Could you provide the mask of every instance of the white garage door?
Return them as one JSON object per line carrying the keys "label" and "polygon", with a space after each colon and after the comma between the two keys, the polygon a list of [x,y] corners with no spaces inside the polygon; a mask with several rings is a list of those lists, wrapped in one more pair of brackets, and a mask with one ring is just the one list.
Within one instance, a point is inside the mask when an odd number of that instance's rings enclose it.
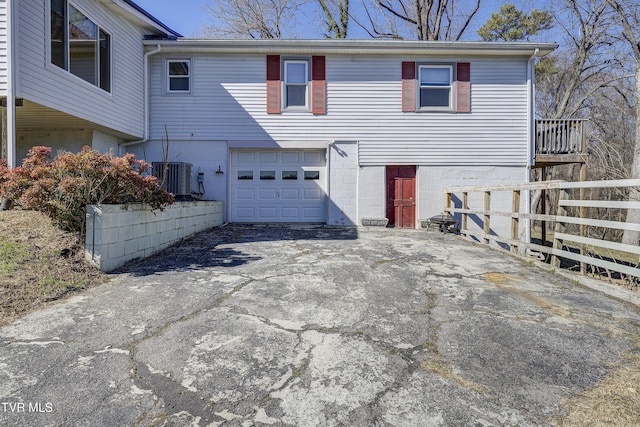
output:
{"label": "white garage door", "polygon": [[272,150],[249,151],[245,150],[233,150],[231,154],[231,222],[326,222],[326,151]]}

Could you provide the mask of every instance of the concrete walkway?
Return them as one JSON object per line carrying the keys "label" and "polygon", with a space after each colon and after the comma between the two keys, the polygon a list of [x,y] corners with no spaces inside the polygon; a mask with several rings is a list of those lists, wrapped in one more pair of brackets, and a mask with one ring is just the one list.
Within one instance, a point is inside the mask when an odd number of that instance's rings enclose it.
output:
{"label": "concrete walkway", "polygon": [[435,231],[315,227],[231,226],[208,231],[151,259],[130,266],[109,283],[32,314],[0,330],[0,425],[138,426],[211,425],[373,426],[546,425],[565,399],[593,386],[630,351],[638,351],[640,318],[637,308],[580,286],[507,255]]}

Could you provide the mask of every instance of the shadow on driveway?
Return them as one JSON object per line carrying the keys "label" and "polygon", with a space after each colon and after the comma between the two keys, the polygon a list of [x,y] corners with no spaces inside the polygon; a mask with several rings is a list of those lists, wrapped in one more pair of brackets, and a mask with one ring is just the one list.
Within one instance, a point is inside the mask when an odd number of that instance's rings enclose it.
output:
{"label": "shadow on driveway", "polygon": [[354,240],[358,238],[358,230],[354,227],[335,227],[323,225],[290,224],[233,224],[233,225],[217,227],[204,231],[182,241],[151,257],[133,261],[113,272],[114,274],[127,273],[136,276],[144,276],[162,272],[180,272],[215,267],[237,267],[263,258],[249,255],[237,249],[239,244],[248,244],[258,242],[313,240],[319,241],[332,240]]}

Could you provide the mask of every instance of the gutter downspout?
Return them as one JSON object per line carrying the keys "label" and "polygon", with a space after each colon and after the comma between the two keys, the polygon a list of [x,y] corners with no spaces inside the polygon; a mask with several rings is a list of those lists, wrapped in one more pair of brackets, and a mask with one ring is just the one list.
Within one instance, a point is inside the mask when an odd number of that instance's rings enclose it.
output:
{"label": "gutter downspout", "polygon": [[[539,48],[536,48],[527,63],[528,97],[528,108],[527,157],[527,182],[531,182],[531,173],[534,160],[535,152],[534,146],[535,142],[535,83],[535,76],[534,61],[539,53]],[[530,191],[526,191],[525,200],[525,214],[531,214],[531,196]],[[531,228],[532,220],[525,221],[525,239],[528,244],[531,240]]]}
{"label": "gutter downspout", "polygon": [[144,131],[142,139],[120,144],[118,146],[119,155],[122,155],[121,148],[133,145],[144,143],[148,141],[150,132],[149,105],[150,104],[149,100],[150,96],[149,91],[149,66],[150,56],[154,55],[160,52],[162,48],[160,44],[157,44],[155,49],[149,51],[144,54],[144,104]]}
{"label": "gutter downspout", "polygon": [[8,19],[6,23],[7,37],[7,95],[6,99],[7,117],[7,161],[9,169],[16,167],[16,108],[15,104],[16,98],[15,90],[16,86],[15,59],[15,53],[16,47],[14,44],[17,39],[15,36],[15,25],[16,21],[13,0],[6,1],[6,11]]}

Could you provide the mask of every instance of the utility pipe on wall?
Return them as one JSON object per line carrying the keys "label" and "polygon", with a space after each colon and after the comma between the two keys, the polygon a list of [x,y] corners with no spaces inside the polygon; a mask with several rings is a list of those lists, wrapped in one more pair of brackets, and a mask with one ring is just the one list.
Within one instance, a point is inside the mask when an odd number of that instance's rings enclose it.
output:
{"label": "utility pipe on wall", "polygon": [[[535,59],[539,53],[539,48],[536,48],[527,63],[528,91],[528,98],[527,103],[528,107],[527,146],[527,174],[526,181],[531,182],[531,174],[535,153],[535,88]],[[531,213],[531,196],[530,191],[526,191],[524,195],[525,203],[524,213],[528,214]],[[526,242],[531,242],[531,229],[532,221],[528,219],[525,223],[525,236]]]}
{"label": "utility pipe on wall", "polygon": [[16,86],[15,76],[15,41],[18,39],[15,37],[16,31],[15,7],[14,0],[7,0],[6,5],[7,23],[6,21],[7,41],[7,96],[6,100],[7,116],[7,162],[10,169],[16,166],[16,110],[15,103],[16,97],[15,90]]}
{"label": "utility pipe on wall", "polygon": [[149,100],[150,96],[149,91],[149,65],[150,57],[160,52],[162,48],[160,44],[157,44],[155,49],[149,51],[144,54],[144,73],[144,124],[143,137],[142,139],[129,142],[118,145],[119,151],[119,155],[122,155],[121,148],[133,145],[140,144],[147,142],[149,138],[150,128]]}

